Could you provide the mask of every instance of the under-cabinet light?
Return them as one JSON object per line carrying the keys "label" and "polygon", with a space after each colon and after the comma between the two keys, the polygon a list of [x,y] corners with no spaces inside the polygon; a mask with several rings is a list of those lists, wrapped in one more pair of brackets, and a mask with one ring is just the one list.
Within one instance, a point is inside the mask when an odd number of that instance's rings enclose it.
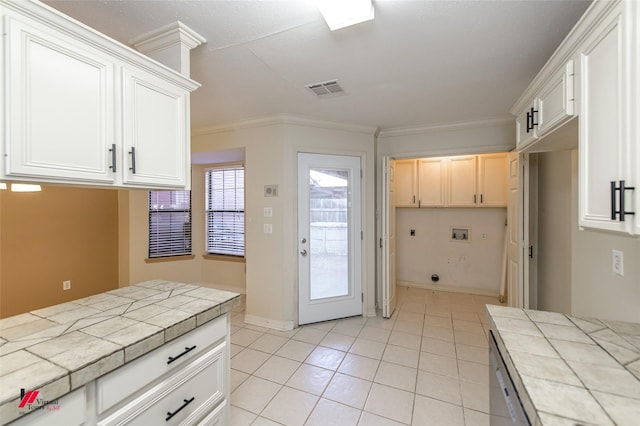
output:
{"label": "under-cabinet light", "polygon": [[14,192],[37,192],[41,191],[41,186],[36,184],[11,184],[11,191]]}
{"label": "under-cabinet light", "polygon": [[374,9],[371,0],[317,0],[317,5],[331,31],[332,31],[363,22],[374,19]]}

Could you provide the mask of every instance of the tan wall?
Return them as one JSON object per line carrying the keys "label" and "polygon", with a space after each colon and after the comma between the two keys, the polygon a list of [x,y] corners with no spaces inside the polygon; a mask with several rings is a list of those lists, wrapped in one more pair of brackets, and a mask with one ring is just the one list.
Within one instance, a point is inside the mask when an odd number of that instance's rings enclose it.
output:
{"label": "tan wall", "polygon": [[538,267],[537,284],[537,308],[541,310],[565,313],[571,313],[572,247],[572,230],[575,220],[572,204],[572,171],[572,151],[559,151],[539,154],[537,159],[538,169],[538,234],[537,263]]}
{"label": "tan wall", "polygon": [[[278,328],[289,327],[297,321],[297,188],[297,152],[337,153],[348,155],[362,155],[365,176],[363,186],[365,217],[363,221],[365,240],[363,252],[362,278],[365,289],[365,314],[375,313],[374,286],[375,237],[374,232],[374,154],[373,131],[368,134],[361,132],[323,126],[291,124],[285,119],[268,121],[251,126],[195,132],[191,148],[194,153],[241,148],[245,149],[245,184],[246,276],[247,314],[265,324]],[[224,272],[230,281],[235,277],[239,280],[243,278],[244,271],[237,265],[225,265]],[[264,197],[264,185],[277,184],[280,194],[276,197]],[[215,274],[219,265],[212,264],[203,269],[203,280],[210,281],[207,274]],[[268,222],[273,225],[273,234],[263,234],[263,224]],[[274,215],[268,219],[263,217],[263,207],[271,207]]]}
{"label": "tan wall", "polygon": [[[118,288],[118,193],[114,190],[43,186],[42,192],[30,193],[15,193],[5,190],[0,192],[0,317],[6,317]],[[63,280],[71,280],[72,290],[62,291]]]}
{"label": "tan wall", "polygon": [[[464,290],[498,295],[500,291],[502,259],[505,232],[506,208],[396,208],[396,276],[397,280],[410,282],[414,285],[435,285],[442,289]],[[451,227],[470,227],[470,242],[451,241]],[[437,282],[431,282],[431,274],[438,274],[441,279]],[[410,229],[415,229],[416,235],[410,236]],[[481,239],[483,234],[487,235],[485,239]]]}

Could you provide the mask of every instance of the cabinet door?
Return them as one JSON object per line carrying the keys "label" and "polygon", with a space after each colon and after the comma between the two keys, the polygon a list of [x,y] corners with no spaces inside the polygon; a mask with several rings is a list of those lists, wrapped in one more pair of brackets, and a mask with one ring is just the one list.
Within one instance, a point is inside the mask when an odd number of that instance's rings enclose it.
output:
{"label": "cabinet door", "polygon": [[550,131],[556,128],[573,117],[574,111],[574,63],[572,59],[566,64],[565,68],[551,79],[542,89],[538,98],[538,112],[537,116],[538,120],[537,135],[543,136]]}
{"label": "cabinet door", "polygon": [[478,156],[478,184],[479,200],[476,200],[484,207],[503,207],[507,206],[507,187],[506,154],[488,154]]}
{"label": "cabinet door", "polygon": [[419,207],[444,207],[446,204],[445,196],[446,172],[446,159],[440,158],[427,158],[418,161],[419,189]]}
{"label": "cabinet door", "polygon": [[625,231],[628,223],[612,220],[610,182],[624,179],[624,165],[629,155],[625,122],[625,95],[631,88],[625,77],[629,65],[629,58],[625,54],[628,48],[626,35],[624,8],[627,2],[622,2],[614,7],[586,39],[580,50],[581,80],[581,97],[579,151],[579,196],[580,226],[615,231]]}
{"label": "cabinet door", "polygon": [[125,184],[161,187],[183,188],[189,184],[189,129],[188,108],[189,94],[173,84],[139,69],[123,69],[123,120],[125,169],[124,178]]}
{"label": "cabinet door", "polygon": [[[522,113],[517,116],[516,121],[516,148],[520,151],[537,139],[536,127],[530,128],[531,121],[528,117],[531,113],[533,107],[534,112],[537,106],[536,102],[532,102]],[[536,115],[533,119],[537,118],[537,112]]]}
{"label": "cabinet door", "polygon": [[395,197],[395,207],[417,207],[418,205],[417,195],[418,191],[417,184],[417,160],[397,160],[395,163],[395,183],[394,187]]}
{"label": "cabinet door", "polygon": [[8,13],[5,19],[6,45],[6,75],[7,135],[5,148],[7,157],[5,173],[10,176],[57,180],[78,180],[100,182],[113,182],[116,174],[110,169],[112,158],[109,150],[114,142],[114,94],[113,79],[114,65],[99,51],[81,43],[65,33]]}
{"label": "cabinet door", "polygon": [[448,206],[453,207],[472,207],[476,206],[476,156],[460,156],[458,157],[450,157],[449,162],[449,183]]}

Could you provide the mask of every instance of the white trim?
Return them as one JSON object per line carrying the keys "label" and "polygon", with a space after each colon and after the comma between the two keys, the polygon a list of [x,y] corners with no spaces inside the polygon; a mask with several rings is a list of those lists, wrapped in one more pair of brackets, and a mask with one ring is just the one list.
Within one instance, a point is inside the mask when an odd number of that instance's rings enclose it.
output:
{"label": "white trim", "polygon": [[170,80],[181,88],[190,91],[197,89],[201,85],[176,71],[121,43],[72,18],[41,2],[25,1],[3,2],[2,7],[15,11],[58,31],[80,42],[91,46],[129,64],[142,69],[161,78]]}
{"label": "white trim", "polygon": [[367,134],[373,136],[377,131],[377,127],[364,126],[351,124],[326,121],[288,114],[275,114],[258,118],[243,120],[220,125],[204,127],[192,130],[192,135],[196,136],[220,133],[228,132],[236,130],[275,125],[287,124],[321,128]]}
{"label": "white trim", "polygon": [[398,280],[396,284],[399,287],[421,288],[427,290],[432,290],[446,292],[463,293],[475,295],[488,296],[499,298],[499,290],[490,290],[474,288],[470,288],[445,285],[436,285],[424,282],[420,282],[402,281]]}
{"label": "white trim", "polygon": [[294,326],[293,321],[285,321],[270,319],[248,314],[245,314],[244,321],[245,323],[249,324],[268,328],[281,331],[288,331],[293,330]]}
{"label": "white trim", "polygon": [[192,49],[202,44],[206,43],[206,39],[189,27],[180,21],[176,21],[157,29],[138,36],[129,40],[129,43],[137,49],[145,54],[171,46],[178,44],[184,44],[187,48]]}
{"label": "white trim", "polygon": [[594,1],[585,12],[569,33],[536,75],[529,85],[512,107],[510,111],[513,115],[518,115],[525,110],[531,101],[540,90],[542,86],[560,70],[573,56],[584,39],[590,34],[592,29],[597,26],[608,10],[616,6],[621,0],[616,1]]}
{"label": "white trim", "polygon": [[443,123],[417,127],[404,127],[384,129],[377,134],[379,138],[402,136],[449,131],[488,127],[493,127],[508,124],[512,124],[516,121],[514,117],[495,117],[482,120],[463,122]]}

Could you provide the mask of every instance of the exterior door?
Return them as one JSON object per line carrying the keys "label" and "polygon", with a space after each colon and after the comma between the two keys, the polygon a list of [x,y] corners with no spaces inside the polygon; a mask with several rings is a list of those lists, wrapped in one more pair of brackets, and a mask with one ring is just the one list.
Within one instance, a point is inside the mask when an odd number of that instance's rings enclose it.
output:
{"label": "exterior door", "polygon": [[381,190],[382,200],[381,214],[382,230],[380,245],[382,252],[382,270],[381,275],[382,297],[382,313],[384,318],[390,318],[394,311],[396,306],[395,252],[396,247],[395,230],[396,226],[395,221],[395,162],[387,157],[382,157],[382,186]]}
{"label": "exterior door", "polygon": [[361,257],[362,234],[361,221],[361,171],[360,157],[298,153],[298,256],[299,290],[299,325],[358,315],[362,314]]}

